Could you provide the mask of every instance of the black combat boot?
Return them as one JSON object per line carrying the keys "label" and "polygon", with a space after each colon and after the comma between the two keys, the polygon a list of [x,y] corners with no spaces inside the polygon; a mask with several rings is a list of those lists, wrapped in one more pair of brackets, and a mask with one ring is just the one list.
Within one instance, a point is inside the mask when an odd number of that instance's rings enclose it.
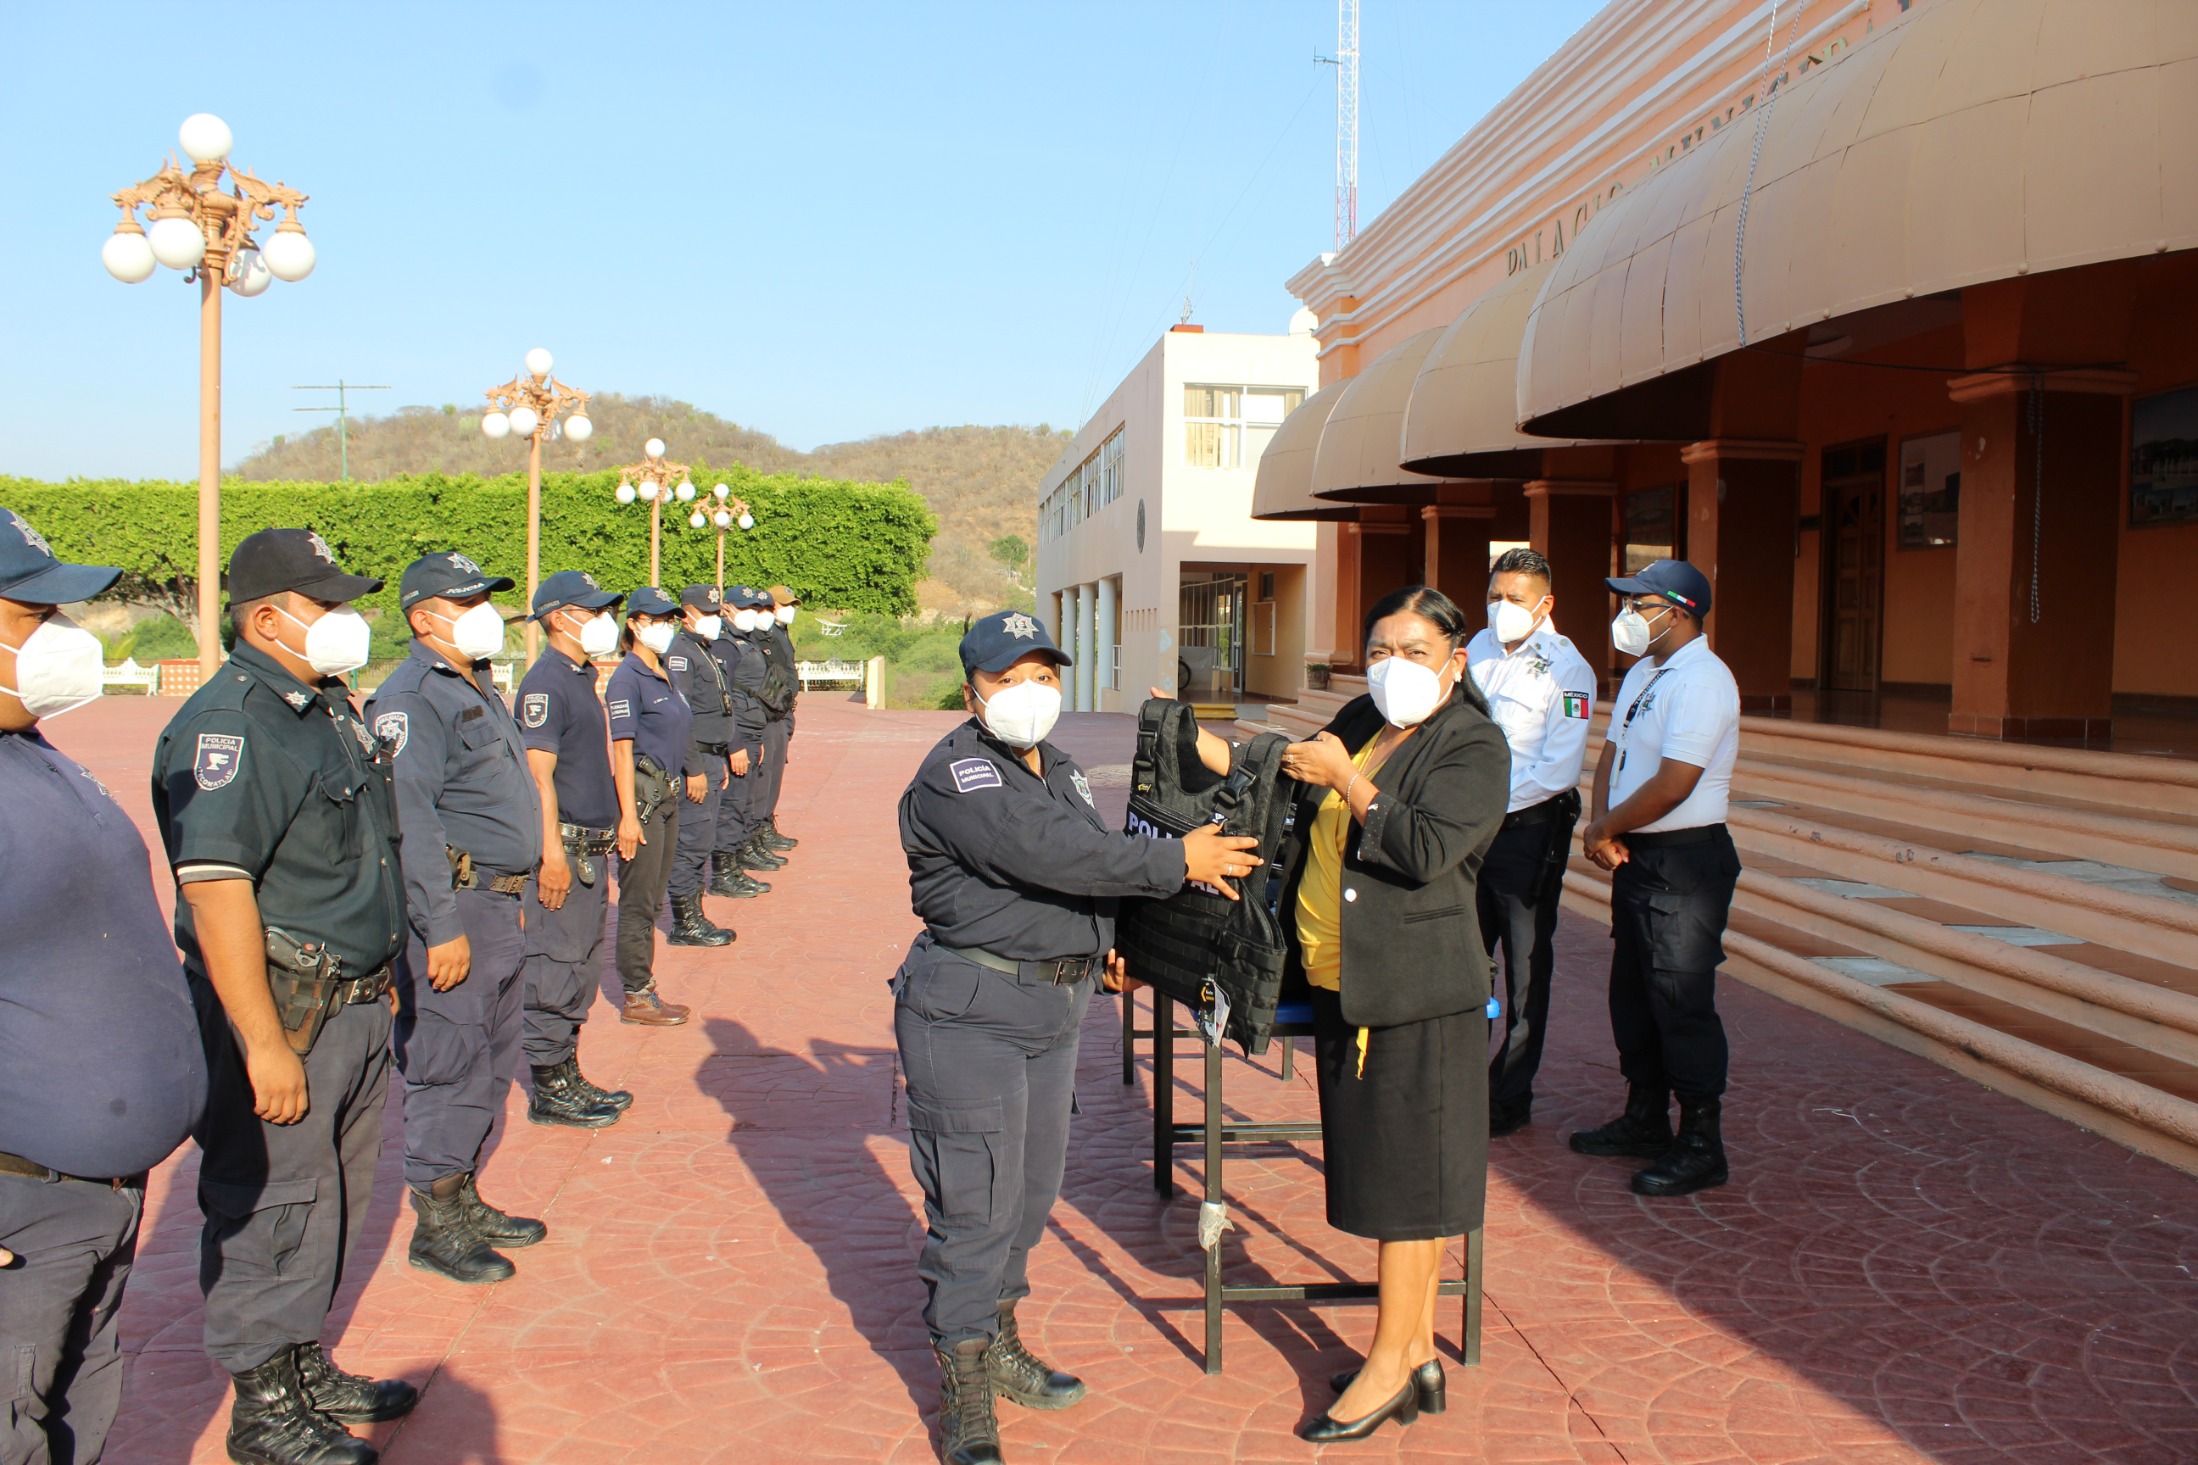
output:
{"label": "black combat boot", "polygon": [[240,1465],[376,1465],[378,1451],[311,1406],[298,1373],[296,1346],[285,1346],[258,1367],[234,1374],[235,1398],[226,1444],[230,1460]]}
{"label": "black combat boot", "polygon": [[757,880],[742,868],[736,853],[728,853],[715,856],[713,877],[707,888],[709,894],[733,898],[751,898],[769,892],[771,885]]}
{"label": "black combat boot", "polygon": [[1681,1121],[1676,1138],[1652,1165],[1636,1173],[1631,1181],[1633,1191],[1645,1196],[1676,1197],[1725,1184],[1730,1177],[1720,1131],[1721,1104],[1718,1099],[1680,1099]]}
{"label": "black combat boot", "polygon": [[599,1104],[606,1106],[621,1114],[632,1106],[635,1097],[629,1090],[607,1090],[589,1080],[578,1067],[576,1050],[569,1059],[572,1076],[578,1088]]}
{"label": "black combat boot", "polygon": [[1624,1114],[1597,1129],[1575,1132],[1568,1141],[1573,1152],[1590,1155],[1659,1158],[1672,1143],[1673,1136],[1668,1113],[1670,1095],[1666,1088],[1631,1084]]}
{"label": "black combat boot", "polygon": [[618,1109],[597,1099],[581,1082],[575,1060],[570,1056],[555,1065],[532,1065],[533,1085],[527,1112],[529,1121],[537,1124],[595,1129],[616,1123],[620,1113]]}
{"label": "black combat boot", "polygon": [[668,938],[669,945],[716,948],[731,944],[736,934],[711,922],[704,912],[700,894],[669,896],[673,919]]}
{"label": "black combat boot", "polygon": [[418,1402],[418,1391],[403,1380],[378,1380],[346,1372],[332,1362],[323,1345],[317,1342],[295,1345],[295,1361],[305,1397],[313,1409],[333,1419],[352,1424],[388,1421],[408,1414]]}
{"label": "black combat boot", "polygon": [[987,1372],[995,1392],[1025,1407],[1040,1410],[1066,1409],[1083,1400],[1087,1387],[1077,1378],[1055,1370],[1029,1352],[1020,1339],[1013,1301],[998,1304],[999,1331],[985,1355]]}
{"label": "black combat boot", "polygon": [[780,832],[776,826],[775,814],[766,819],[761,832],[766,847],[775,851],[790,851],[798,846],[799,841]]}
{"label": "black combat boot", "polygon": [[477,1192],[475,1175],[466,1174],[458,1192],[464,1219],[476,1235],[493,1247],[523,1248],[545,1240],[549,1232],[546,1224],[537,1219],[512,1216],[485,1202]]}
{"label": "black combat boot", "polygon": [[517,1269],[476,1233],[466,1219],[463,1196],[455,1186],[446,1197],[411,1187],[410,1197],[418,1219],[407,1257],[412,1265],[464,1284],[486,1284],[508,1280]]}
{"label": "black combat boot", "polygon": [[743,868],[752,871],[769,871],[785,867],[789,863],[784,857],[773,852],[765,846],[760,832],[752,835],[741,847],[739,853]]}
{"label": "black combat boot", "polygon": [[969,1339],[948,1349],[934,1349],[941,1369],[940,1438],[939,1454],[942,1465],[1004,1465],[992,1383],[988,1372],[987,1345],[983,1339]]}

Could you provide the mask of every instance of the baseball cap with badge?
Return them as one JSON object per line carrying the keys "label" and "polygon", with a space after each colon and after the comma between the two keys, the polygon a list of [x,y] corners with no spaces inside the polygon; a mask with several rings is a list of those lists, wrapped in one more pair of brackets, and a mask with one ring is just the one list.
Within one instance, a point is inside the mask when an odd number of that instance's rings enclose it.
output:
{"label": "baseball cap with badge", "polygon": [[487,575],[471,558],[456,552],[435,552],[416,559],[404,572],[400,584],[400,607],[407,610],[423,599],[437,597],[459,600],[488,592],[511,590],[516,582],[507,577]]}
{"label": "baseball cap with badge", "polygon": [[626,610],[629,617],[633,615],[665,616],[674,614],[679,606],[658,586],[644,586],[638,588],[627,597]]}
{"label": "baseball cap with badge", "polygon": [[[14,655],[11,672],[0,690],[18,701],[33,720],[58,715],[96,700],[103,690],[104,647],[100,641],[57,610],[48,610],[19,644],[0,643]],[[57,559],[46,540],[14,511],[0,509],[0,597],[27,606],[52,607],[90,598],[109,588],[120,576],[119,569],[65,564]]]}
{"label": "baseball cap with badge", "polygon": [[531,619],[538,621],[554,611],[570,606],[588,610],[600,610],[618,605],[625,596],[601,588],[592,575],[584,571],[568,570],[551,575],[539,585],[533,598]]}
{"label": "baseball cap with badge", "polygon": [[1685,560],[1662,559],[1653,562],[1631,576],[1606,578],[1606,586],[1619,595],[1654,595],[1690,613],[1698,623],[1711,612],[1712,590],[1709,579],[1697,568]]}
{"label": "baseball cap with badge", "polygon": [[679,601],[684,606],[700,610],[707,614],[717,614],[721,604],[720,592],[716,586],[699,584],[686,587]]}
{"label": "baseball cap with badge", "polygon": [[12,510],[0,509],[0,597],[29,605],[55,605],[87,600],[111,587],[122,573],[118,568],[61,563],[46,540],[25,520]]}
{"label": "baseball cap with badge", "polygon": [[965,673],[984,672],[992,675],[1006,670],[1023,657],[1036,652],[1048,655],[1060,666],[1073,665],[1072,659],[1058,647],[1044,625],[1026,612],[1013,610],[990,614],[973,622],[959,644],[960,657]]}
{"label": "baseball cap with badge", "polygon": [[384,580],[345,573],[322,536],[306,529],[268,528],[246,537],[232,553],[227,580],[228,598],[233,606],[291,590],[323,603],[343,604],[383,589]]}

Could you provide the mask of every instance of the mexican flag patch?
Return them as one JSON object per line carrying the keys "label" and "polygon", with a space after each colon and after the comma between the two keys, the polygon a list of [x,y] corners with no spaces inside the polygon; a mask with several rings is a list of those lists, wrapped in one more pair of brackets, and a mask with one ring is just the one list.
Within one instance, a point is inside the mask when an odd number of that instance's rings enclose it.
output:
{"label": "mexican flag patch", "polygon": [[1590,717],[1592,700],[1589,695],[1575,692],[1562,693],[1563,713],[1565,717],[1585,720]]}

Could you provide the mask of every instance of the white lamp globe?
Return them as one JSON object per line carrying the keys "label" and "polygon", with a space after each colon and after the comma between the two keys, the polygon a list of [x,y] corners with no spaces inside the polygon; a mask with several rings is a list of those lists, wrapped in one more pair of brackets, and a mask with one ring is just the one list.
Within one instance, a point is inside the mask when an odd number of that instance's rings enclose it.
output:
{"label": "white lamp globe", "polygon": [[521,406],[510,410],[509,421],[512,432],[522,438],[529,438],[533,436],[540,424],[539,416],[532,408]]}
{"label": "white lamp globe", "polygon": [[511,430],[511,423],[509,417],[501,411],[491,411],[482,418],[481,427],[485,436],[493,440],[499,440],[508,436]]}
{"label": "white lamp globe", "polygon": [[564,421],[564,434],[566,439],[575,443],[587,441],[592,435],[593,428],[592,421],[584,414],[574,414]]}
{"label": "white lamp globe", "polygon": [[121,282],[133,284],[142,282],[155,272],[158,262],[146,237],[142,231],[132,231],[112,234],[101,249],[102,264],[112,276]]}
{"label": "white lamp globe", "polygon": [[524,359],[525,368],[530,375],[537,378],[545,377],[550,373],[553,363],[552,355],[547,349],[538,347],[527,352]]}
{"label": "white lamp globe", "polygon": [[689,517],[689,523],[692,528],[699,529],[705,527],[707,521],[703,513],[695,510]]}
{"label": "white lamp globe", "polygon": [[653,437],[644,444],[644,455],[649,458],[661,458],[666,450],[666,446],[662,439]]}
{"label": "white lamp globe", "polygon": [[268,269],[259,250],[248,247],[239,251],[236,257],[232,279],[228,282],[229,288],[241,297],[252,298],[262,293],[274,282],[272,272]]}
{"label": "white lamp globe", "polygon": [[662,488],[655,480],[645,480],[639,487],[639,495],[643,501],[653,502],[658,498]]}
{"label": "white lamp globe", "polygon": [[277,279],[293,283],[303,280],[312,272],[317,261],[317,253],[314,246],[300,228],[285,222],[261,249],[268,268]]}
{"label": "white lamp globe", "polygon": [[618,503],[622,505],[630,504],[635,500],[636,492],[631,483],[621,482],[617,487],[614,495]]}
{"label": "white lamp globe", "polygon": [[725,529],[730,527],[734,521],[733,516],[729,510],[721,507],[717,509],[712,517],[716,527],[720,529]]}
{"label": "white lamp globe", "polygon": [[200,226],[187,217],[171,216],[157,219],[151,224],[148,240],[152,254],[160,263],[173,269],[184,270],[195,268],[203,259],[205,251],[205,238]]}
{"label": "white lamp globe", "polygon": [[743,530],[750,530],[754,527],[755,521],[752,513],[743,512],[739,517],[738,521],[739,527]]}
{"label": "white lamp globe", "polygon": [[179,142],[181,149],[194,163],[203,164],[221,161],[227,157],[233,145],[233,132],[221,118],[209,113],[198,113],[186,118],[179,128]]}
{"label": "white lamp globe", "polygon": [[694,499],[696,491],[691,481],[683,480],[678,486],[676,491],[678,499],[682,502],[687,502]]}
{"label": "white lamp globe", "polygon": [[712,490],[714,497],[722,502],[728,498],[730,493],[729,486],[723,483],[718,483]]}

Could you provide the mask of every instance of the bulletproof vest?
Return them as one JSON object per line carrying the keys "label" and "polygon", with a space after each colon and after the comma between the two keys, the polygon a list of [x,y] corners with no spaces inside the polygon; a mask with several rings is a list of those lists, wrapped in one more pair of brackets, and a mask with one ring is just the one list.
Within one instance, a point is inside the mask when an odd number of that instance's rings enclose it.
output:
{"label": "bulletproof vest", "polygon": [[1258,865],[1236,885],[1243,899],[1233,901],[1210,887],[1191,882],[1169,897],[1123,899],[1119,912],[1116,944],[1131,976],[1195,1010],[1212,1013],[1218,991],[1229,1005],[1225,1034],[1253,1056],[1264,1051],[1274,1022],[1285,963],[1286,934],[1273,908],[1282,851],[1297,785],[1279,774],[1287,737],[1265,733],[1234,749],[1230,773],[1215,775],[1197,757],[1198,726],[1192,705],[1155,698],[1142,707],[1127,820],[1128,833],[1175,839],[1205,825],[1219,825],[1223,834],[1256,837]]}

